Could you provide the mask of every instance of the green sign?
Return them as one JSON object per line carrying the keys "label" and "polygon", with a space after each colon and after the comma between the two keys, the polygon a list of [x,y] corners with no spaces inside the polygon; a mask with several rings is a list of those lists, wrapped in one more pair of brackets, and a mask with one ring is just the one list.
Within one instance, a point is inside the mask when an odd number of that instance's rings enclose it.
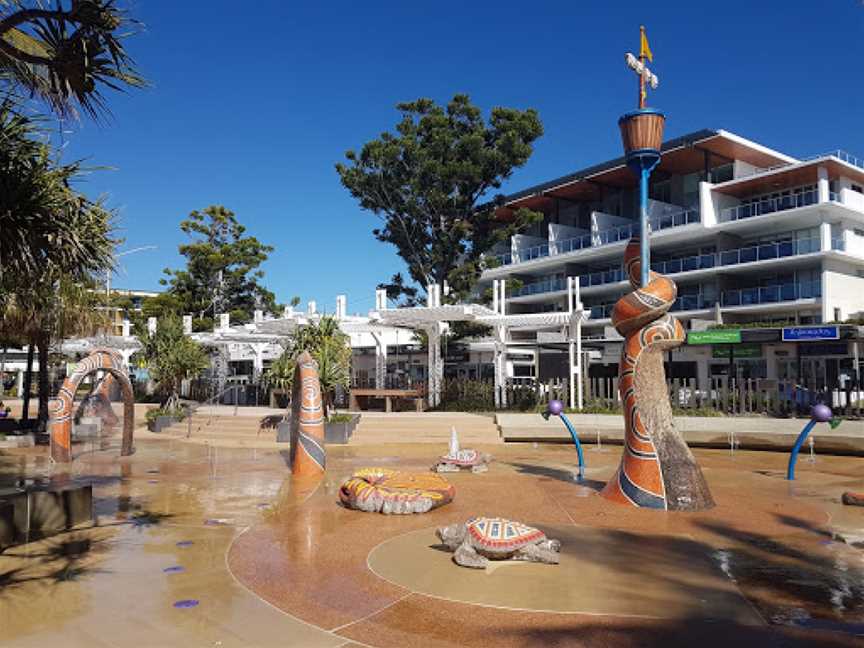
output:
{"label": "green sign", "polygon": [[761,344],[744,344],[739,346],[729,347],[716,346],[712,348],[712,357],[715,359],[728,359],[730,347],[733,352],[733,358],[762,358],[762,353]]}
{"label": "green sign", "polygon": [[694,331],[688,332],[687,337],[687,343],[692,345],[695,344],[737,344],[741,343],[741,329],[716,329],[718,330]]}

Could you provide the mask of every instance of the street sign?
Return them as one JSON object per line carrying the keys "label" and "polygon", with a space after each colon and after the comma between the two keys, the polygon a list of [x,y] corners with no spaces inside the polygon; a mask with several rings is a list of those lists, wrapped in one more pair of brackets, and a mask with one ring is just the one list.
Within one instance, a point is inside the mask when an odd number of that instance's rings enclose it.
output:
{"label": "street sign", "polygon": [[715,359],[729,359],[729,349],[732,349],[734,359],[745,358],[762,358],[762,348],[761,344],[743,344],[739,346],[730,347],[714,346],[712,349],[712,357]]}
{"label": "street sign", "polygon": [[736,344],[741,343],[741,329],[714,329],[716,330],[696,331],[687,332],[687,344],[695,345],[702,344]]}
{"label": "street sign", "polygon": [[839,327],[835,326],[809,326],[805,327],[784,327],[782,330],[782,341],[806,341],[835,340],[839,339]]}

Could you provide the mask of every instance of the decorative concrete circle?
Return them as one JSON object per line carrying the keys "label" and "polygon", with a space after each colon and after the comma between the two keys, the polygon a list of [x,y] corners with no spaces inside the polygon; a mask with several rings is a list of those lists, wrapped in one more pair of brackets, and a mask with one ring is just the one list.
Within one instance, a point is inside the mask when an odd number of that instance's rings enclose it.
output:
{"label": "decorative concrete circle", "polygon": [[547,536],[561,541],[560,565],[515,561],[491,561],[486,569],[467,569],[454,564],[452,553],[439,543],[432,527],[393,537],[374,548],[366,559],[369,569],[382,579],[414,592],[441,599],[485,606],[536,611],[684,619],[727,619],[743,624],[761,624],[761,620],[733,584],[710,559],[703,545],[681,536],[654,536],[590,527],[537,525]]}

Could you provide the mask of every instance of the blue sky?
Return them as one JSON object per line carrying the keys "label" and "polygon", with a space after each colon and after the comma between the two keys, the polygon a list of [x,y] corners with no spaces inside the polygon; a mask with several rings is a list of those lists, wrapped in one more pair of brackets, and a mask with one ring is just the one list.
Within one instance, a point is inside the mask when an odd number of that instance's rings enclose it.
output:
{"label": "blue sky", "polygon": [[277,248],[265,266],[265,282],[283,302],[296,295],[332,312],[336,293],[348,293],[350,313],[373,307],[375,285],[404,267],[394,251],[371,236],[378,218],[360,210],[339,182],[333,163],[396,123],[395,103],[427,95],[443,103],[458,91],[468,93],[485,111],[496,105],[537,109],[546,130],[527,165],[516,172],[504,190],[511,191],[620,155],[616,118],[635,106],[635,76],[624,67],[623,54],[638,47],[638,24],[646,24],[661,88],[648,101],[666,112],[668,138],[705,127],[726,129],[797,156],[841,148],[864,157],[864,85],[859,53],[864,37],[864,4],[859,0],[760,2],[434,2],[285,2],[281,0],[182,2],[131,0],[131,12],[147,26],[128,45],[152,88],[110,97],[113,116],[107,124],[80,123],[68,134],[67,155],[114,168],[93,174],[79,187],[92,195],[105,194],[117,210],[124,249],[153,244],[158,249],[125,256],[113,285],[157,289],[162,268],[180,266],[177,248],[184,238],[177,224],[191,211],[216,203],[234,210],[252,235]]}

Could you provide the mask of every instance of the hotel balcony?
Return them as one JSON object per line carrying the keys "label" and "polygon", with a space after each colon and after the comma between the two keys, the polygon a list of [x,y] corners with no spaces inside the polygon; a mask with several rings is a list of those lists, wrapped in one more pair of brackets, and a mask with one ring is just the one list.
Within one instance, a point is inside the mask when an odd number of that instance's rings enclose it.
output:
{"label": "hotel balcony", "polygon": [[[637,222],[605,229],[575,237],[519,248],[507,253],[495,255],[499,267],[525,263],[549,257],[556,257],[579,251],[625,242],[638,233],[639,227]],[[698,210],[682,210],[675,212],[662,214],[649,218],[650,231],[655,233],[701,222]],[[595,216],[604,216],[608,218],[619,218],[606,214],[595,212]]]}
{"label": "hotel balcony", "polygon": [[[758,287],[721,291],[719,300],[721,308],[731,310],[741,307],[755,307],[782,304],[792,305],[792,303],[806,300],[812,302],[822,297],[821,281],[801,281]],[[679,295],[669,312],[684,313],[715,309],[718,299],[697,294],[695,295]],[[603,323],[610,318],[614,307],[614,302],[589,306],[591,323]]]}
{"label": "hotel balcony", "polygon": [[[819,253],[821,248],[820,238],[813,237],[799,240],[763,243],[709,254],[695,255],[651,264],[652,270],[664,275],[676,275],[704,270],[715,270],[745,264],[766,262],[793,257]],[[559,277],[528,283],[511,293],[511,297],[519,301],[533,301],[518,298],[535,296],[556,297],[563,295],[566,290],[566,279]],[[609,288],[617,287],[627,280],[622,267],[579,275],[579,285],[587,295],[592,292],[592,288],[601,286]],[[835,238],[831,240],[832,250],[841,251],[845,250],[845,241],[841,238]]]}

